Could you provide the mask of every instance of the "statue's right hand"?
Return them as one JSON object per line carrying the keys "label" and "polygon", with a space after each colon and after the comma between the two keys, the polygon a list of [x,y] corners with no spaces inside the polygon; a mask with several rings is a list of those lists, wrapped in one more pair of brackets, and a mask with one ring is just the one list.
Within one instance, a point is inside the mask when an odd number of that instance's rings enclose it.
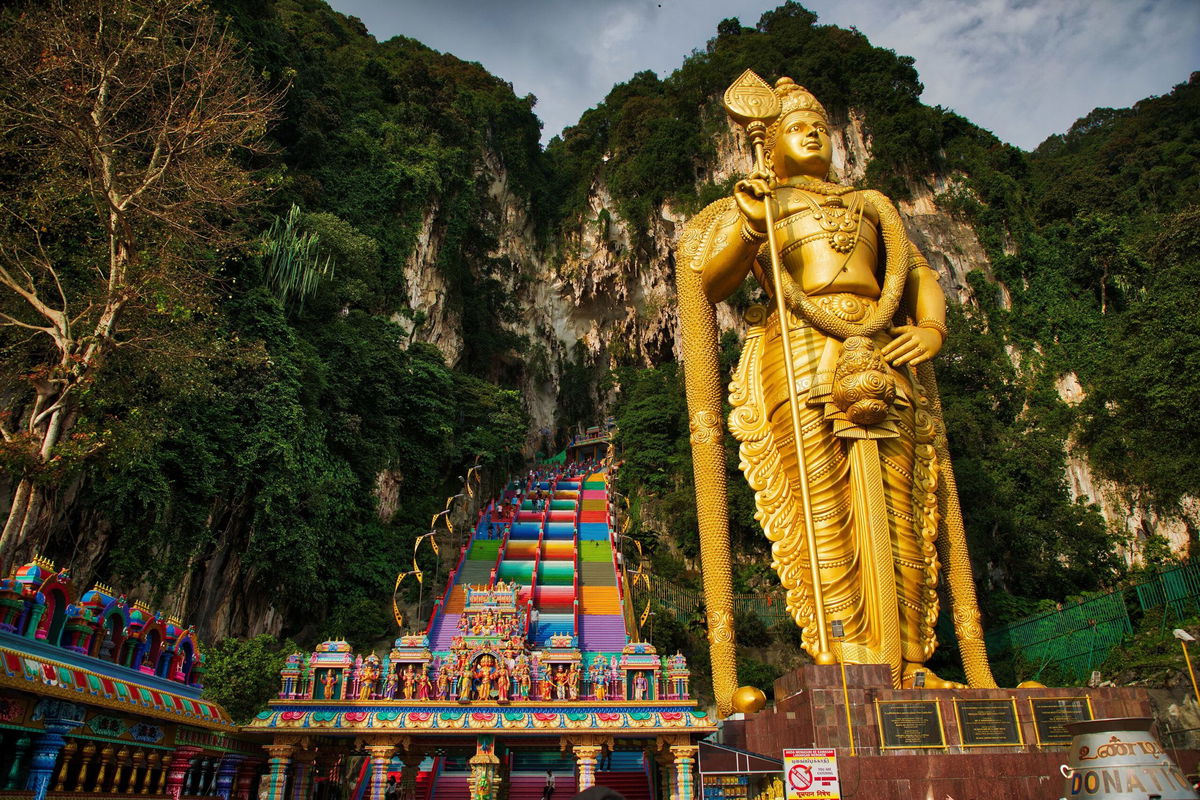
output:
{"label": "statue's right hand", "polygon": [[740,181],[735,185],[733,196],[739,210],[750,227],[758,233],[766,233],[766,198],[772,194],[772,190],[767,179],[759,174],[755,173],[746,179]]}

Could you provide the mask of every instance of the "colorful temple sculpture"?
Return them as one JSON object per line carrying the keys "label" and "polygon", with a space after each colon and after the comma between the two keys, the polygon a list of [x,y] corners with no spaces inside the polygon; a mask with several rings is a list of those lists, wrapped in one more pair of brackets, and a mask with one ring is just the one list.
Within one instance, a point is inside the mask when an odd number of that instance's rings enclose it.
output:
{"label": "colorful temple sculpture", "polygon": [[261,736],[271,757],[267,800],[300,799],[294,787],[308,780],[313,763],[353,768],[353,753],[365,754],[361,769],[364,800],[381,800],[390,773],[399,772],[402,797],[447,800],[539,797],[549,770],[560,798],[599,783],[619,790],[630,800],[693,797],[698,741],[716,730],[713,722],[689,695],[689,670],[683,655],[658,654],[651,645],[632,640],[637,630],[625,600],[625,583],[616,558],[607,470],[591,460],[527,474],[486,506],[422,632],[398,637],[388,652],[355,654],[344,641],[326,641],[310,653],[294,653],[282,671],[279,697],[243,731]]}
{"label": "colorful temple sculpture", "polygon": [[46,559],[36,558],[0,581],[0,786],[8,796],[41,798],[66,794],[164,796],[200,796],[247,800],[254,796],[263,762],[261,750],[237,734],[237,728],[220,707],[200,698],[205,661],[192,629],[98,584],[79,595],[68,570],[58,570]]}
{"label": "colorful temple sculpture", "polygon": [[582,463],[590,461],[598,463],[609,457],[609,451],[616,426],[615,417],[607,417],[602,425],[590,426],[571,438],[565,451],[566,460],[575,463]]}

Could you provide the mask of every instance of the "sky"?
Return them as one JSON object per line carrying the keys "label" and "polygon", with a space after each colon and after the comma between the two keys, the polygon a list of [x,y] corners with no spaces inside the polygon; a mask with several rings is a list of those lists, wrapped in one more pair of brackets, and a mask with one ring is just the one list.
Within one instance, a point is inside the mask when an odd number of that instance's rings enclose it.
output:
{"label": "sky", "polygon": [[[1051,134],[1065,132],[1075,120],[1099,106],[1126,107],[1147,96],[1165,94],[1200,67],[1200,0],[804,0],[803,5],[819,15],[818,23],[859,28],[873,44],[913,57],[925,89],[921,100],[953,110],[1012,144],[1030,151]],[[612,86],[647,68],[667,77],[694,50],[703,48],[722,19],[735,16],[748,28],[779,2],[764,0],[328,0],[335,9],[359,17],[380,41],[401,34],[468,61],[475,61],[512,84],[517,95],[534,94],[545,140],[576,122],[585,110],[601,102]]]}

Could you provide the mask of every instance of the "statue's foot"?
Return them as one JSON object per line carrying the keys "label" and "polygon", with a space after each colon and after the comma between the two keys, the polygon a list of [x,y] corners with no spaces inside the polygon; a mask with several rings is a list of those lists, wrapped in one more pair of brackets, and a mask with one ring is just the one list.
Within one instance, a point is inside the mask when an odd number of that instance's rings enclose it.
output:
{"label": "statue's foot", "polygon": [[922,664],[915,662],[905,662],[902,673],[901,682],[901,688],[908,689],[915,688],[916,677],[918,673],[924,673],[924,688],[937,689],[954,689],[967,688],[966,684],[942,679]]}

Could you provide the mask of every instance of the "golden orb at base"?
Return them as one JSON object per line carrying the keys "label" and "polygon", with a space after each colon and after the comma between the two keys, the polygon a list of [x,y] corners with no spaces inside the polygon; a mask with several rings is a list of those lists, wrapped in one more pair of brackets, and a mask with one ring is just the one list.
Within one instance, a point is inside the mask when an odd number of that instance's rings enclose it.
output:
{"label": "golden orb at base", "polygon": [[732,707],[734,712],[747,714],[757,712],[765,706],[767,698],[764,692],[754,686],[741,686],[732,694]]}

